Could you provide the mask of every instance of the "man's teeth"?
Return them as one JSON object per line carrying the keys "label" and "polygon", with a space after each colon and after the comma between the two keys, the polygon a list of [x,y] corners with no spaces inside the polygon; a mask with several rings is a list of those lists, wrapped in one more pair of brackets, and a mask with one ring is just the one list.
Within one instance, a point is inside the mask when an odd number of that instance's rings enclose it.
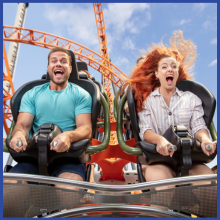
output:
{"label": "man's teeth", "polygon": [[63,74],[63,71],[59,70],[57,70],[56,69],[55,74]]}

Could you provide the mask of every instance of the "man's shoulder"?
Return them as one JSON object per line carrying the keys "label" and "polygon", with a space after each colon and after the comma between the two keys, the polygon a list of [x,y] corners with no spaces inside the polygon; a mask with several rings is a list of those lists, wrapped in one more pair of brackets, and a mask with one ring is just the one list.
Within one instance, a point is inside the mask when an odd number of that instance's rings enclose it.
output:
{"label": "man's shoulder", "polygon": [[69,86],[69,89],[72,90],[72,89],[75,90],[79,91],[79,94],[89,94],[86,90],[81,87],[80,86],[70,82],[68,82]]}
{"label": "man's shoulder", "polygon": [[36,92],[46,88],[49,86],[49,82],[47,83],[45,83],[41,85],[35,86],[30,90],[28,91]]}
{"label": "man's shoulder", "polygon": [[26,94],[33,95],[35,95],[40,92],[45,90],[49,85],[49,83],[46,83],[41,85],[35,86],[31,89],[26,92]]}

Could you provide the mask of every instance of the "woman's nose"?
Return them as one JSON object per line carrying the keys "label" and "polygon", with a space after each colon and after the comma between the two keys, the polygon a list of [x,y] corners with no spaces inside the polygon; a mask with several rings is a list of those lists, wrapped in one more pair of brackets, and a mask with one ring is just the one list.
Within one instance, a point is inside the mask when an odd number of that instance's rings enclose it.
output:
{"label": "woman's nose", "polygon": [[172,71],[174,69],[170,66],[168,66],[168,71]]}

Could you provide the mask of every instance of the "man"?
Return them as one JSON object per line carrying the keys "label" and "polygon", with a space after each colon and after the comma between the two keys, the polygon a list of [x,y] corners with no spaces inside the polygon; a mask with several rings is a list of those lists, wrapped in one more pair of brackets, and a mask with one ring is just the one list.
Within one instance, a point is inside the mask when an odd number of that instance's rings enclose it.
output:
{"label": "man", "polygon": [[[63,133],[54,138],[53,142],[57,142],[57,144],[54,148],[50,143],[50,150],[54,150],[58,153],[68,151],[72,142],[75,142],[82,139],[90,139],[92,131],[91,112],[92,99],[88,92],[76,85],[67,81],[72,70],[71,61],[71,56],[67,50],[60,47],[58,47],[51,50],[48,56],[48,62],[47,71],[49,74],[50,82],[36,87],[25,93],[22,99],[18,117],[12,136],[10,147],[16,151],[16,152],[25,151],[27,146],[27,142],[31,128],[33,127],[34,133],[38,127],[45,123],[50,123],[57,124],[62,129]],[[84,180],[85,176],[85,164],[74,164],[64,161],[64,162],[55,167],[50,167],[49,171],[49,175],[64,178],[76,180]],[[15,173],[39,174],[38,168],[38,164],[28,163],[19,163],[9,171]],[[16,146],[17,141],[21,141],[23,145],[20,147]]]}

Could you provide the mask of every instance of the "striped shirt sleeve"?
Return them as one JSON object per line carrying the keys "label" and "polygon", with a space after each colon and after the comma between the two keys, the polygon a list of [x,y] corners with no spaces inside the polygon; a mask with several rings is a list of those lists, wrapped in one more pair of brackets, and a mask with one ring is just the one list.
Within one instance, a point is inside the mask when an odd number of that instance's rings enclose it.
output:
{"label": "striped shirt sleeve", "polygon": [[155,132],[156,134],[156,132],[153,126],[152,120],[151,113],[148,102],[148,99],[146,99],[143,103],[144,106],[143,107],[142,111],[138,113],[139,119],[139,125],[140,131],[139,135],[142,141],[144,140],[144,134],[146,130],[151,130]]}

